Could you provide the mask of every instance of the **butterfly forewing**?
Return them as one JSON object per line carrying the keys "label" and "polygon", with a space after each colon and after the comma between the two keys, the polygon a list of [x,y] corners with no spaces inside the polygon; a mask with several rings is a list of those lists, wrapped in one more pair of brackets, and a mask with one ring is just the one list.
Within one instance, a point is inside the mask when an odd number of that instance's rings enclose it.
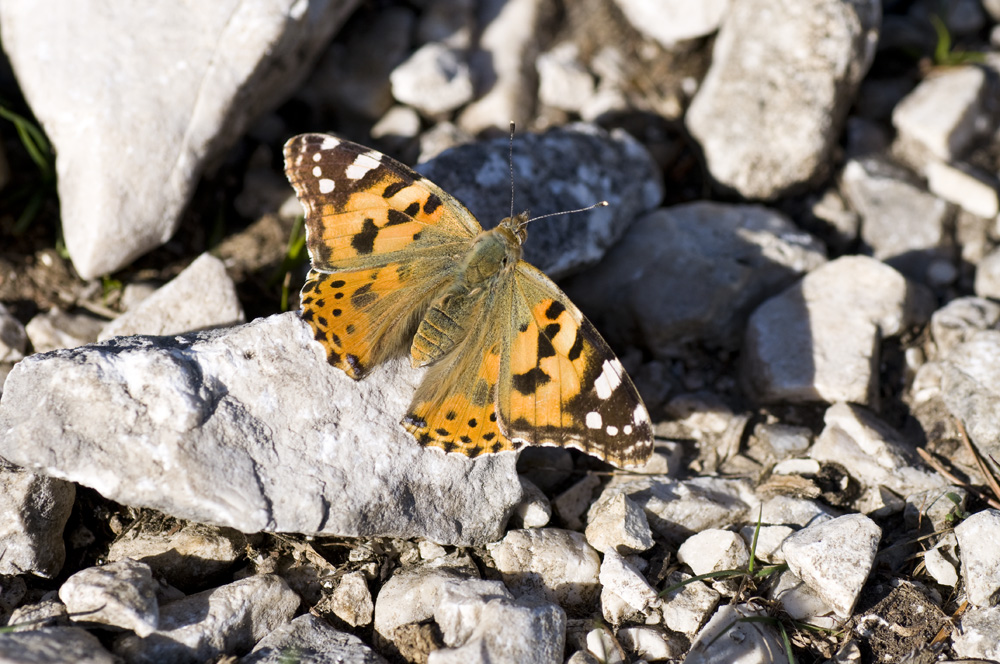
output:
{"label": "butterfly forewing", "polygon": [[480,230],[479,224],[464,206],[427,179],[390,157],[351,142],[320,134],[305,134],[289,139],[284,148],[286,172],[305,210],[307,242],[314,269],[324,271],[376,266],[399,261],[411,261],[423,254],[461,255]]}

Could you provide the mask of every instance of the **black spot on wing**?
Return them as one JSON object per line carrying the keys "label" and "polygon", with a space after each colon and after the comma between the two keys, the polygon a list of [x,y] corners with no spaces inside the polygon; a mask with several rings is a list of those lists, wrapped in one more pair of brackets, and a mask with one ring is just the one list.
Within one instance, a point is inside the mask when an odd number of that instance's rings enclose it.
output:
{"label": "black spot on wing", "polygon": [[404,211],[405,215],[411,218],[415,216],[420,210],[420,205],[418,201],[413,201]]}
{"label": "black spot on wing", "polygon": [[562,303],[557,300],[553,300],[549,307],[545,310],[545,316],[551,320],[555,320],[567,309]]}
{"label": "black spot on wing", "polygon": [[[412,221],[412,215],[409,210],[415,206],[419,209],[416,203],[412,203],[405,213],[395,209],[390,209],[387,213],[387,221],[386,226],[391,226],[398,225]],[[416,213],[417,209],[412,211]]]}
{"label": "black spot on wing", "polygon": [[[546,332],[541,332],[538,334],[537,347],[537,351],[538,359],[540,360],[544,358],[554,356],[556,353],[549,336],[547,336]],[[546,331],[553,326],[547,326]],[[554,326],[558,329],[558,325]]]}
{"label": "black spot on wing", "polygon": [[442,203],[441,199],[435,194],[431,194],[428,198],[423,207],[424,214],[432,214]]}
{"label": "black spot on wing", "polygon": [[575,340],[568,353],[568,358],[572,361],[574,361],[580,357],[583,347],[583,337],[580,332],[580,330],[577,330]]}
{"label": "black spot on wing", "polygon": [[366,218],[362,226],[362,230],[353,236],[351,240],[352,248],[359,254],[369,254],[373,252],[374,244],[379,229],[371,218]]}
{"label": "black spot on wing", "polygon": [[386,187],[382,194],[383,198],[389,199],[393,197],[397,193],[408,186],[406,182],[393,182]]}
{"label": "black spot on wing", "polygon": [[378,297],[376,293],[370,292],[372,284],[368,283],[360,287],[352,294],[351,299],[352,305],[358,309],[363,309],[369,306],[376,301]]}
{"label": "black spot on wing", "polygon": [[521,394],[526,395],[533,394],[536,390],[538,386],[543,385],[551,380],[549,376],[537,366],[522,374],[516,374],[512,376],[512,384],[514,389]]}

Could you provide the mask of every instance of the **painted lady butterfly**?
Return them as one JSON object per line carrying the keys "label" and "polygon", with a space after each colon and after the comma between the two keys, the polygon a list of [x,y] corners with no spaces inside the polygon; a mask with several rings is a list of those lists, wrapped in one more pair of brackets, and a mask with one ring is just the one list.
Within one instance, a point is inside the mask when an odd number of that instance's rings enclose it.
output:
{"label": "painted lady butterfly", "polygon": [[593,326],[547,276],[521,259],[521,246],[526,237],[527,212],[505,219],[495,228],[486,232],[464,205],[415,171],[376,151],[329,135],[305,134],[289,139],[284,148],[286,173],[306,212],[307,242],[313,266],[302,290],[302,315],[326,351],[330,363],[357,380],[387,358],[409,351],[413,365],[429,367],[402,422],[419,443],[472,457],[534,445],[574,447],[618,466],[640,465],[650,458],[653,434],[648,413],[621,364]]}

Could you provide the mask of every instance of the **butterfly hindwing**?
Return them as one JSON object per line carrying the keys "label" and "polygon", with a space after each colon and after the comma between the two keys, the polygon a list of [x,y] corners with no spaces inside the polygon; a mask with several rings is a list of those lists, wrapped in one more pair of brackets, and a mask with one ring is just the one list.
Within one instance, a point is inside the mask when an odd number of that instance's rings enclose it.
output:
{"label": "butterfly hindwing", "polygon": [[463,318],[455,321],[460,326],[473,326],[453,350],[431,366],[417,390],[403,422],[404,426],[422,445],[439,447],[448,452],[460,452],[472,458],[481,454],[512,450],[520,447],[504,437],[499,428],[496,407],[496,392],[501,368],[502,338],[501,314],[504,310],[503,303],[510,294],[502,292],[505,282],[498,282],[469,308]]}
{"label": "butterfly hindwing", "polygon": [[597,331],[560,289],[542,273],[527,263],[520,262],[515,275],[516,286],[511,308],[513,323],[508,325],[509,336],[504,345],[509,348],[501,367],[497,401],[501,430],[513,441],[527,444],[572,447],[602,458],[616,465],[637,465],[648,459],[652,446],[652,425],[638,393],[617,358]]}

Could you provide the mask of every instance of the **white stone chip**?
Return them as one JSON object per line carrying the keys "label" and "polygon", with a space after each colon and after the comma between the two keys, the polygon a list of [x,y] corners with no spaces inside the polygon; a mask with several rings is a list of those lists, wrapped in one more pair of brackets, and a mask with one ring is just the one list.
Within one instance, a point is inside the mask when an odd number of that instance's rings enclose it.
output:
{"label": "white stone chip", "polygon": [[1000,509],[986,509],[970,516],[955,527],[955,534],[958,540],[963,579],[966,584],[969,602],[975,606],[986,607],[994,605],[1000,597],[1000,522]]}
{"label": "white stone chip", "polygon": [[832,519],[803,529],[789,537],[782,546],[782,551],[791,571],[807,584],[843,618],[849,617],[873,565],[881,535],[881,528],[865,515],[851,514]]}

